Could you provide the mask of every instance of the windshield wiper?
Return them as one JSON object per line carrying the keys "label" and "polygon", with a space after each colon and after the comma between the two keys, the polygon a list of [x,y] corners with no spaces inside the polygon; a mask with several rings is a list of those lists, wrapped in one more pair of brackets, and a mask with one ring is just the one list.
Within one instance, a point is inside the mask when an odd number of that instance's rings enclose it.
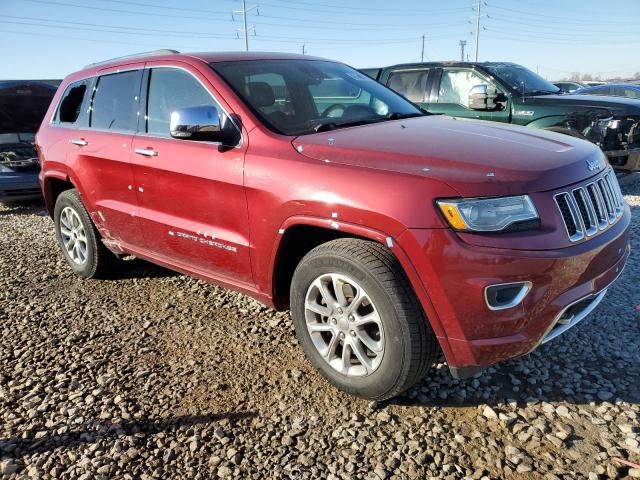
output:
{"label": "windshield wiper", "polygon": [[385,119],[390,120],[406,119],[411,118],[417,117],[426,116],[426,112],[422,111],[421,112],[407,113],[400,113],[396,112],[390,113],[385,116]]}
{"label": "windshield wiper", "polygon": [[373,118],[356,120],[348,122],[325,122],[317,124],[314,128],[314,131],[318,133],[337,129],[382,122],[389,120],[396,120],[416,117],[425,116],[423,112],[405,113],[392,112],[386,115],[387,116]]}
{"label": "windshield wiper", "polygon": [[377,120],[372,121],[370,120],[356,120],[358,121],[344,122],[340,123],[334,122],[326,122],[317,124],[314,128],[314,131],[318,133],[328,131],[334,130],[340,128],[344,128],[348,127],[364,125],[368,123],[373,123]]}

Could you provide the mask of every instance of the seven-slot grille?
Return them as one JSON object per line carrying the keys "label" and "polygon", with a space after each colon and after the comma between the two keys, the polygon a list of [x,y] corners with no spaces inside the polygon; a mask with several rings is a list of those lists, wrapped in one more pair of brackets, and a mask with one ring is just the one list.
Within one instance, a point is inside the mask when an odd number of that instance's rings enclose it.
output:
{"label": "seven-slot grille", "polygon": [[624,205],[624,199],[617,180],[612,170],[608,169],[602,176],[587,184],[566,192],[562,192],[555,195],[555,200],[564,222],[569,238],[573,242],[580,241],[586,237],[590,237],[606,229],[621,217]]}

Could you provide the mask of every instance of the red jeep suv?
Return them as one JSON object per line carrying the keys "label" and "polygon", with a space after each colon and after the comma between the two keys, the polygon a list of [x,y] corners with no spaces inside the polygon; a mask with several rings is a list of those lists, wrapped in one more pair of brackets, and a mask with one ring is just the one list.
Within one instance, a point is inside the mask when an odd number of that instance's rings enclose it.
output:
{"label": "red jeep suv", "polygon": [[38,133],[36,142],[42,162],[40,180],[62,253],[73,271],[85,278],[105,276],[121,256],[132,255],[245,293],[277,309],[290,309],[300,344],[312,363],[336,386],[355,395],[379,400],[395,396],[422,378],[442,350],[453,375],[463,379],[488,365],[527,353],[575,325],[594,309],[622,270],[629,255],[629,211],[610,166],[600,150],[589,142],[534,129],[429,115],[399,95],[344,64],[306,56],[257,53],[193,53],[159,51],[94,64],[64,79]]}

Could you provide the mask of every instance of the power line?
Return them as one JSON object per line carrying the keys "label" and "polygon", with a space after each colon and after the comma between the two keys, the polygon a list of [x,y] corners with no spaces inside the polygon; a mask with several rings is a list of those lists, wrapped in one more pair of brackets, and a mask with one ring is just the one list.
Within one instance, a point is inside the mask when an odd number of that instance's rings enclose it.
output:
{"label": "power line", "polygon": [[[352,14],[357,13],[358,15],[371,16],[400,17],[414,17],[419,14],[431,16],[438,15],[448,15],[462,13],[468,10],[463,7],[458,7],[445,10],[414,10],[410,13],[398,13],[398,9],[376,9],[368,7],[363,11],[362,7],[339,6],[295,1],[297,2],[286,2],[295,5],[279,5],[267,2],[260,2],[264,5],[276,8],[291,10],[318,11],[318,12],[327,13],[327,9],[348,10],[344,13]],[[282,2],[285,0],[273,0]]]}
{"label": "power line", "polygon": [[199,17],[173,14],[165,14],[153,12],[146,12],[126,10],[117,9],[113,8],[99,7],[92,5],[85,5],[49,0],[22,0],[36,3],[85,9],[121,13],[126,13],[138,15],[145,15],[169,18],[180,18],[194,20],[220,20],[215,18],[198,16]]}
{"label": "power line", "polygon": [[595,25],[610,24],[614,25],[629,24],[637,25],[637,21],[629,21],[627,22],[619,20],[604,20],[598,19],[597,21],[591,22],[586,20],[582,20],[574,17],[560,17],[556,15],[546,15],[541,13],[529,11],[530,12],[504,7],[500,7],[501,12],[505,11],[520,14],[528,19],[534,17],[544,18],[546,22],[561,23],[564,25],[568,23],[577,24],[581,23]]}
{"label": "power line", "polygon": [[[167,36],[221,39],[233,40],[238,38],[233,34],[226,35],[197,31],[192,31],[153,29],[138,27],[126,27],[110,24],[101,24],[60,20],[52,20],[34,17],[6,16],[5,17],[19,20],[7,20],[0,18],[0,23],[23,25],[62,29],[68,30],[72,25],[74,29],[95,32],[116,33],[130,35],[155,36]],[[326,38],[265,35],[260,35],[260,39],[269,40],[275,43],[287,43],[293,41],[312,41],[312,43],[330,45],[363,45],[414,42],[417,37],[391,38],[362,38],[357,40],[336,38],[331,40]],[[41,22],[56,23],[49,24]]]}

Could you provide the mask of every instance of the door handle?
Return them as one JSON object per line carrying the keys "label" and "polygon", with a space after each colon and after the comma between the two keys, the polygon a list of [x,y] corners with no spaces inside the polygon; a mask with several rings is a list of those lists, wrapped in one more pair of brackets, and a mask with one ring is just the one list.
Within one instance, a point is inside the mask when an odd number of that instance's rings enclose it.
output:
{"label": "door handle", "polygon": [[73,139],[69,140],[70,143],[75,145],[82,146],[87,146],[88,144],[89,143],[85,140],[81,138],[79,139]]}
{"label": "door handle", "polygon": [[159,152],[151,148],[137,148],[133,151],[137,154],[149,157],[153,157],[158,156]]}

